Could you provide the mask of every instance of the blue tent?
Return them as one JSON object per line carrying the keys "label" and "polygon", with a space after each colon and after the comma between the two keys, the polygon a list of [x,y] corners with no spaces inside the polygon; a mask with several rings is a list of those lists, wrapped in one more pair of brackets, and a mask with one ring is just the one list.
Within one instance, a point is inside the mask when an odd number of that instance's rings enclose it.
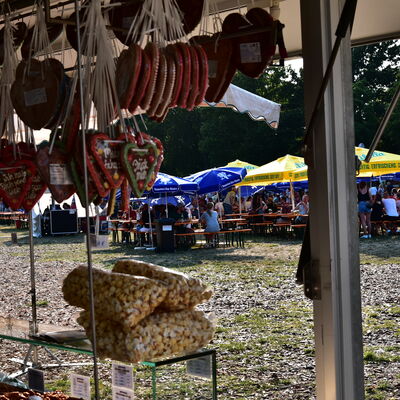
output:
{"label": "blue tent", "polygon": [[221,167],[206,170],[193,174],[184,178],[185,179],[194,182],[198,184],[199,188],[197,192],[199,194],[204,194],[214,192],[219,192],[232,186],[242,181],[245,176],[246,176],[247,172],[245,168],[227,167]]}
{"label": "blue tent", "polygon": [[[157,205],[161,205],[172,204],[170,205],[176,206],[180,203],[186,204],[185,205],[185,206],[189,205],[191,202],[190,197],[187,195],[179,195],[177,196],[167,196],[163,197],[151,198],[150,203],[151,206]],[[143,202],[147,202],[147,200],[143,200]]]}
{"label": "blue tent", "polygon": [[152,188],[145,196],[154,197],[160,194],[166,194],[164,193],[173,194],[183,194],[185,193],[190,194],[194,194],[198,189],[199,185],[195,182],[184,179],[160,172],[157,174],[157,178]]}

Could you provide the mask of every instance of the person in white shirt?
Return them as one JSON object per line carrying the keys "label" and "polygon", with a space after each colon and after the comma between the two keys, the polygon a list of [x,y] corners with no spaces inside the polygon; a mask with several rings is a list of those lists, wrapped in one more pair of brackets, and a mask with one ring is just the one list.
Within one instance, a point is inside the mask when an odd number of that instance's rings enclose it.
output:
{"label": "person in white shirt", "polygon": [[384,196],[384,197],[382,201],[384,206],[385,214],[385,220],[387,216],[388,217],[391,217],[387,220],[396,220],[399,218],[399,214],[398,214],[396,205],[396,201],[394,198],[390,197],[388,193],[386,192],[385,191]]}

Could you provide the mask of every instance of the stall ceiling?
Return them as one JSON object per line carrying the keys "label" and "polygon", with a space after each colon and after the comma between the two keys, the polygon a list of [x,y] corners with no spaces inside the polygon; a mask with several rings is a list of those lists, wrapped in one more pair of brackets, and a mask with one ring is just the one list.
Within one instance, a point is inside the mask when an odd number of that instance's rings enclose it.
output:
{"label": "stall ceiling", "polygon": [[[400,0],[358,0],[356,15],[352,35],[352,44],[357,45],[367,44],[373,42],[400,38]],[[286,47],[290,56],[301,56],[301,40],[300,11],[300,0],[210,0],[210,9],[222,13],[237,10],[240,5],[245,13],[245,7],[261,6],[265,7],[270,5],[279,3],[280,13],[280,21],[285,25],[284,32],[284,36]],[[33,7],[34,0],[9,0],[8,3],[12,10],[29,11]],[[58,0],[49,0],[53,6],[61,2]]]}

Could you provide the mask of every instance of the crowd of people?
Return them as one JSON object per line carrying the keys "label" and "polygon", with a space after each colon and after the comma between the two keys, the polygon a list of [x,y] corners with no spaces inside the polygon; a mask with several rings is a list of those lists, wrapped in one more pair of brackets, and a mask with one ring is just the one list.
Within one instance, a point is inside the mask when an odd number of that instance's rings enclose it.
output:
{"label": "crowd of people", "polygon": [[396,188],[388,181],[386,185],[382,183],[372,183],[369,188],[366,182],[361,182],[357,185],[358,203],[358,211],[362,232],[361,239],[366,239],[371,238],[372,228],[371,222],[380,222],[385,232],[389,234],[397,233],[397,225],[395,222],[400,220],[400,189]]}
{"label": "crowd of people", "polygon": [[190,222],[191,219],[199,219],[202,226],[206,232],[218,232],[220,229],[219,219],[224,218],[229,218],[238,213],[259,214],[280,212],[282,214],[294,212],[298,214],[295,223],[305,223],[309,210],[309,201],[308,194],[304,191],[293,191],[294,201],[292,201],[290,190],[279,193],[275,193],[263,190],[247,197],[239,197],[239,191],[236,187],[232,187],[223,195],[216,193],[193,197],[185,204],[179,201],[177,205],[165,204],[159,204],[149,207],[148,203],[139,203],[133,202],[128,213],[123,216],[132,220],[137,220],[137,229],[142,232],[148,232],[150,229],[150,221],[166,218],[176,221],[188,221],[188,224],[178,225],[177,230],[181,232],[189,232],[192,228]]}

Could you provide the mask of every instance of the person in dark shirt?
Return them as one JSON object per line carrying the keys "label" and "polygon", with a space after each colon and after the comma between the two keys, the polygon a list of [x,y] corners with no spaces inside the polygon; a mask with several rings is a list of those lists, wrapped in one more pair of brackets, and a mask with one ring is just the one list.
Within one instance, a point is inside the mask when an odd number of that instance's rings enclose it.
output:
{"label": "person in dark shirt", "polygon": [[382,202],[382,198],[380,194],[378,192],[375,197],[375,201],[373,205],[372,204],[371,221],[382,221],[384,213],[384,207]]}

